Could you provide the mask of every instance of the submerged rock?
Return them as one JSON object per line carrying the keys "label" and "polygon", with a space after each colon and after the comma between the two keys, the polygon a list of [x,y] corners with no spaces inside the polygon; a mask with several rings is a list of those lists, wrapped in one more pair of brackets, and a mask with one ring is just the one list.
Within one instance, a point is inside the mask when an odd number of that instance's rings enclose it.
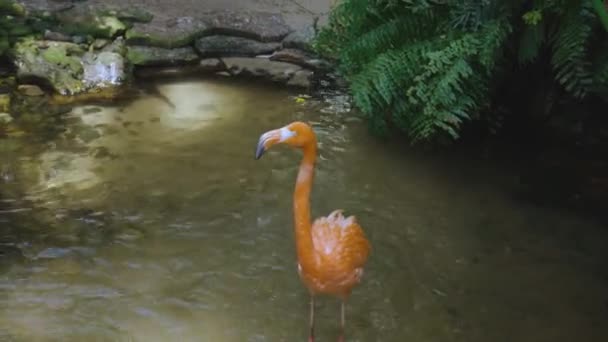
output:
{"label": "submerged rock", "polygon": [[271,61],[265,58],[228,57],[230,58],[222,58],[222,60],[231,74],[235,76],[244,76],[263,77],[276,82],[286,83],[297,71],[301,70],[301,67],[288,63]]}
{"label": "submerged rock", "polygon": [[154,65],[156,66],[165,65],[188,64],[197,61],[199,57],[192,47],[175,48],[171,49],[158,47],[136,46],[128,46],[127,59],[134,65],[149,66]]}
{"label": "submerged rock", "polygon": [[0,94],[0,112],[9,112],[10,110],[11,99],[10,94]]}
{"label": "submerged rock", "polygon": [[311,54],[301,50],[295,49],[284,49],[274,52],[269,58],[269,60],[286,62],[294,64],[310,69],[319,70],[324,69],[328,69],[331,65],[326,61],[322,60]]}
{"label": "submerged rock", "polygon": [[201,38],[197,40],[195,46],[199,53],[204,57],[219,57],[242,56],[253,56],[270,53],[276,50],[280,47],[280,43],[274,42],[262,42],[247,38],[219,35],[214,35]]}
{"label": "submerged rock", "polygon": [[43,96],[45,93],[41,88],[35,85],[24,84],[18,86],[18,91],[22,94],[28,96]]}
{"label": "submerged rock", "polygon": [[9,123],[14,120],[13,119],[12,116],[8,113],[0,112],[0,124],[5,124]]}
{"label": "submerged rock", "polygon": [[168,66],[150,67],[138,68],[135,72],[137,77],[147,78],[151,77],[155,78],[160,77],[185,77],[199,74],[202,75],[222,71],[227,69],[220,59],[216,58],[202,59],[198,64],[193,64],[177,66]]}
{"label": "submerged rock", "polygon": [[11,93],[15,86],[15,81],[14,77],[6,77],[4,78],[0,78],[0,112],[10,112],[11,97]]}
{"label": "submerged rock", "polygon": [[291,78],[287,83],[288,86],[304,88],[306,88],[310,87],[311,83],[311,79],[313,74],[313,72],[309,70],[298,70]]}

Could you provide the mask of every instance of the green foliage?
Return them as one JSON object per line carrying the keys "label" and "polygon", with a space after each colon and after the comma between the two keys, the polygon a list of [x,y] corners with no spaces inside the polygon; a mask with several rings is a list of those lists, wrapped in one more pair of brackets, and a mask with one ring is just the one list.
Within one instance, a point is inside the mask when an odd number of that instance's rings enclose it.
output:
{"label": "green foliage", "polygon": [[25,10],[21,5],[9,0],[0,0],[0,56],[4,54],[10,47],[13,42],[18,38],[32,33],[32,29],[27,24],[27,18],[25,18]]}
{"label": "green foliage", "polygon": [[513,55],[520,65],[535,63],[550,63],[553,79],[574,99],[583,99],[590,93],[605,92],[607,82],[608,58],[596,57],[608,48],[592,49],[595,43],[605,38],[605,32],[598,31],[599,22],[589,2],[581,0],[513,0],[508,2],[496,0],[344,0],[332,12],[328,26],[321,31],[315,43],[316,50],[338,62],[340,71],[349,82],[355,103],[367,118],[373,131],[384,133],[392,126],[408,134],[414,142],[432,139],[445,134],[457,139],[464,122],[477,119],[492,109],[492,89],[501,82],[502,69],[513,67]]}

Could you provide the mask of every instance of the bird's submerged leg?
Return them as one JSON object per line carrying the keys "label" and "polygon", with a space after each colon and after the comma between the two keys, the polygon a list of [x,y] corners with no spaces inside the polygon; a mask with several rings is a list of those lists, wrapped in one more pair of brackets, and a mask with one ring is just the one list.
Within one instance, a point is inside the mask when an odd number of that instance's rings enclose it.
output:
{"label": "bird's submerged leg", "polygon": [[314,342],[314,295],[311,294],[310,299],[310,324],[309,328],[310,328],[309,338],[309,342]]}
{"label": "bird's submerged leg", "polygon": [[345,302],[343,299],[341,302],[341,313],[340,332],[340,336],[338,340],[340,342],[344,342],[345,321]]}

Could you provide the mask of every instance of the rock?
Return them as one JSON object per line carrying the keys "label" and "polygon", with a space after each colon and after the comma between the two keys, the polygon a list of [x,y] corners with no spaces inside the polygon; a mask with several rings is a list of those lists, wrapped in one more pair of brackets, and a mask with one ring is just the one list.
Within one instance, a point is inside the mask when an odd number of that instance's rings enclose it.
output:
{"label": "rock", "polygon": [[202,59],[199,64],[188,65],[176,67],[148,67],[138,68],[135,72],[137,77],[144,78],[169,77],[185,77],[200,74],[208,74],[220,71],[224,71],[226,68],[224,64],[217,58]]}
{"label": "rock", "polygon": [[198,60],[198,56],[192,47],[173,48],[172,49],[156,47],[136,46],[128,46],[127,59],[134,65],[143,65],[148,66],[153,65],[157,66],[162,65],[166,65],[187,64],[192,63]]}
{"label": "rock", "polygon": [[15,88],[16,82],[15,78],[16,77],[7,75],[8,76],[1,76],[0,79],[0,93],[7,93],[11,91]]}
{"label": "rock", "polygon": [[17,67],[17,74],[18,78],[27,78],[34,77],[48,80],[56,91],[63,95],[71,95],[85,90],[80,79],[83,72],[83,67],[81,63],[80,58],[84,53],[83,49],[76,44],[65,42],[41,41],[36,41],[32,39],[27,39],[16,43],[13,50],[15,63]]}
{"label": "rock", "polygon": [[299,30],[291,33],[285,37],[282,43],[284,48],[294,48],[303,50],[313,52],[312,43],[316,35],[315,28],[311,25]]}
{"label": "rock", "polygon": [[311,78],[313,74],[313,72],[309,70],[299,70],[291,77],[287,83],[288,86],[303,88],[309,88],[311,83]]}
{"label": "rock", "polygon": [[102,49],[102,51],[107,52],[111,52],[116,53],[121,55],[125,55],[127,53],[127,49],[124,38],[122,37],[117,37],[111,44],[107,45],[105,45]]}
{"label": "rock", "polygon": [[45,93],[41,88],[35,85],[24,84],[18,86],[18,91],[22,94],[28,96],[43,96]]}
{"label": "rock", "polygon": [[124,59],[122,55],[114,52],[103,51],[98,53],[89,52],[85,54],[82,60],[84,70],[83,73],[82,81],[87,88],[99,88],[111,86],[116,86],[120,85],[127,80],[128,76]]}
{"label": "rock", "polygon": [[87,44],[89,40],[89,37],[82,35],[76,35],[72,37],[71,41],[75,44]]}
{"label": "rock", "polygon": [[282,16],[279,14],[264,12],[246,12],[240,11],[238,12],[225,10],[223,11],[216,11],[208,12],[205,17],[209,30],[215,34],[230,35],[254,39],[263,42],[279,42],[292,31],[285,22]]}
{"label": "rock", "polygon": [[195,46],[201,56],[206,57],[219,57],[242,56],[252,56],[271,53],[280,47],[280,43],[272,42],[262,42],[246,38],[218,35],[202,37],[196,41]]}
{"label": "rock", "polygon": [[72,252],[68,249],[56,247],[50,247],[38,253],[37,258],[50,259],[65,257],[71,253]]}
{"label": "rock", "polygon": [[297,71],[301,70],[301,67],[287,63],[274,61],[264,58],[229,57],[227,58],[222,58],[223,63],[226,65],[227,69],[232,75],[239,76],[244,76],[263,77],[276,82],[286,83]]}
{"label": "rock", "polygon": [[[61,95],[77,95],[85,93],[91,90],[97,90],[120,85],[129,77],[125,61],[122,55],[109,49],[105,51],[87,52],[78,45],[66,42],[38,41],[29,39],[18,42],[15,46],[14,53],[18,79],[24,79],[35,78],[44,79]],[[120,50],[121,40],[119,38],[111,45],[113,49]]]}
{"label": "rock", "polygon": [[125,24],[116,17],[105,13],[96,13],[85,6],[76,6],[68,10],[57,12],[55,15],[59,23],[56,29],[63,33],[73,35],[90,35],[96,38],[112,38],[124,32],[127,28]]}
{"label": "rock", "polygon": [[192,43],[196,37],[202,34],[208,27],[205,22],[200,19],[189,17],[180,17],[172,19],[166,20],[159,19],[155,19],[148,23],[135,23],[133,27],[126,32],[126,36],[127,44],[132,45],[141,45],[157,47],[170,48],[184,47]]}
{"label": "rock", "polygon": [[274,52],[270,57],[270,60],[276,61],[280,61],[295,64],[301,66],[305,68],[317,70],[328,69],[330,66],[329,62],[319,59],[308,53],[304,51],[296,49],[285,49]]}
{"label": "rock", "polygon": [[221,60],[217,58],[208,58],[206,59],[202,59],[199,64],[199,68],[200,67],[202,71],[209,72],[213,72],[222,71],[226,69],[226,67],[222,61],[223,60]]}
{"label": "rock", "polygon": [[0,112],[0,124],[5,124],[9,123],[14,120],[13,119],[12,116],[8,113]]}
{"label": "rock", "polygon": [[11,93],[15,87],[15,77],[4,77],[0,79],[0,112],[10,112],[11,106]]}
{"label": "rock", "polygon": [[95,39],[93,43],[91,44],[93,49],[99,50],[107,46],[111,41],[107,39]]}
{"label": "rock", "polygon": [[147,23],[136,23],[126,32],[127,44],[132,45],[142,45],[168,48],[183,47],[189,45],[198,37],[213,35],[226,35],[252,39],[262,42],[279,42],[290,33],[290,29],[284,21],[281,15],[263,12],[237,12],[225,10],[226,11],[210,11],[197,18],[187,16],[170,19],[156,18]]}
{"label": "rock", "polygon": [[0,112],[10,112],[11,98],[10,94],[6,93],[7,94],[0,94]]}
{"label": "rock", "polygon": [[68,35],[58,32],[51,31],[49,30],[45,30],[44,37],[44,39],[49,40],[57,41],[70,42],[72,41],[72,37]]}
{"label": "rock", "polygon": [[5,15],[15,16],[22,17],[26,15],[27,13],[26,8],[22,5],[14,1],[10,0],[0,0],[0,11]]}
{"label": "rock", "polygon": [[134,6],[133,4],[127,4],[123,6],[117,6],[113,5],[109,6],[101,6],[99,10],[115,17],[122,21],[129,22],[135,22],[146,23],[151,21],[155,17],[151,13],[142,8]]}

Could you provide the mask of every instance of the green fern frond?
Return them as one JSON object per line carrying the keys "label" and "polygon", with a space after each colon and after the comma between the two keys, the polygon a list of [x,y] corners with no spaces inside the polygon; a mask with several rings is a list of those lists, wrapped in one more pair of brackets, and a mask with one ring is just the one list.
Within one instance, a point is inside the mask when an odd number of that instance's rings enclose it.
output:
{"label": "green fern frond", "polygon": [[512,31],[512,28],[508,21],[503,19],[493,20],[486,23],[482,29],[478,31],[477,38],[479,41],[479,61],[488,73],[492,71],[497,63],[501,61],[500,55],[503,50],[505,43]]}
{"label": "green fern frond", "polygon": [[344,68],[352,68],[351,72],[356,72],[363,64],[367,63],[376,56],[390,49],[394,49],[408,43],[410,44],[414,42],[426,39],[436,34],[435,29],[437,23],[433,14],[429,12],[425,12],[416,15],[400,16],[374,28],[356,39],[343,48],[340,59]]}
{"label": "green fern frond", "polygon": [[573,11],[569,13],[563,23],[561,24],[551,42],[553,52],[551,61],[555,72],[557,81],[571,94],[577,98],[583,98],[589,91],[593,81],[590,69],[590,63],[588,59],[588,41],[592,34],[593,14],[589,5],[584,3],[580,7],[578,11]]}

